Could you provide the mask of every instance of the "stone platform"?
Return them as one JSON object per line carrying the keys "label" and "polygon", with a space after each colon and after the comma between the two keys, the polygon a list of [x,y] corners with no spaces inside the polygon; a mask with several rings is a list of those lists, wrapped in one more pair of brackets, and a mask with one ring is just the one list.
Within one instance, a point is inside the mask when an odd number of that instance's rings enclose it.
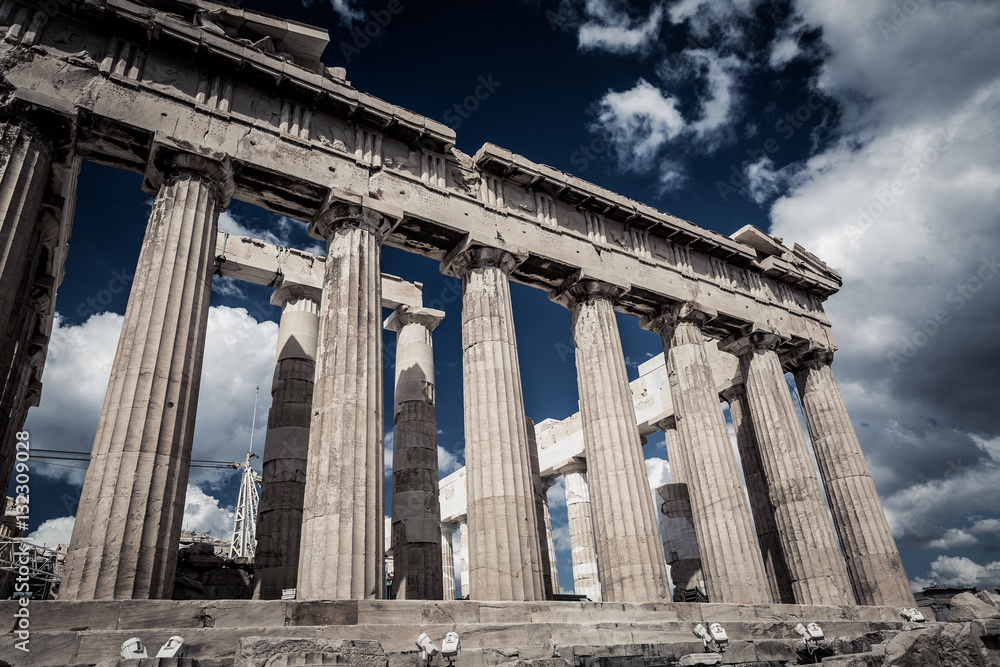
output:
{"label": "stone platform", "polygon": [[[792,629],[798,623],[819,622],[830,643],[878,643],[880,638],[920,626],[903,622],[896,607],[861,607],[660,603],[634,604],[555,602],[403,601],[135,601],[96,602],[40,601],[30,604],[30,654],[15,649],[16,635],[0,635],[0,664],[37,667],[64,665],[91,665],[116,660],[123,641],[138,636],[153,654],[171,635],[180,634],[188,645],[187,655],[203,667],[225,667],[257,664],[237,658],[243,638],[379,641],[391,667],[417,667],[418,661],[414,640],[424,631],[438,644],[449,630],[460,633],[462,645],[461,667],[491,666],[521,660],[559,659],[560,664],[591,665],[595,656],[644,656],[661,665],[674,665],[681,655],[703,652],[702,643],[691,634],[696,623],[722,623],[731,640],[722,662],[726,665],[797,661],[805,646]],[[17,602],[0,601],[0,617],[14,621]],[[869,650],[863,646],[843,652],[852,653]],[[300,661],[280,664],[326,664]],[[435,664],[447,664],[439,657]]]}

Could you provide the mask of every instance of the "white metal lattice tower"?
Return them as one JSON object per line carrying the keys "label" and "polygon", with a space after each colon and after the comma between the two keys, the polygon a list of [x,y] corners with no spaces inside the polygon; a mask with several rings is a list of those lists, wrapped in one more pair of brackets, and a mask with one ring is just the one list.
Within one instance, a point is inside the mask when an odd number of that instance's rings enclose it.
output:
{"label": "white metal lattice tower", "polygon": [[259,485],[262,477],[251,467],[251,460],[259,457],[252,452],[253,444],[253,432],[256,421],[257,398],[260,394],[258,385],[254,404],[253,421],[250,438],[250,447],[244,462],[234,463],[233,467],[242,469],[241,481],[238,501],[236,507],[233,533],[229,558],[246,557],[252,561],[255,553],[256,541],[256,526],[259,497]]}

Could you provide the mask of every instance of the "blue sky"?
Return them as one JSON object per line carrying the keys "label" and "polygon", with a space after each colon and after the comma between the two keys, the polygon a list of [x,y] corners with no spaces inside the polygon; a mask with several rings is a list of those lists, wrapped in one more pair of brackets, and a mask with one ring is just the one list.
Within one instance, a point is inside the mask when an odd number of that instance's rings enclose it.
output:
{"label": "blue sky", "polygon": [[[670,0],[666,1],[564,0],[401,3],[387,22],[383,0],[316,0],[304,5],[248,0],[242,6],[325,27],[332,36],[324,63],[344,67],[354,87],[455,127],[458,149],[470,155],[488,141],[727,235],[750,223],[814,252],[843,274],[844,289],[826,303],[840,347],[834,367],[912,582],[1000,586],[1000,428],[997,423],[1000,316],[1000,235],[1000,4],[987,1]],[[42,405],[28,413],[35,447],[89,452],[150,203],[136,176],[85,163],[67,269],[56,306],[61,318],[45,372]],[[241,461],[249,436],[255,384],[263,387],[254,440],[262,447],[278,317],[264,288],[217,280],[214,290],[194,458]],[[578,409],[568,312],[537,290],[514,285],[512,291],[526,409],[534,420],[566,417]],[[441,275],[435,262],[386,248],[383,270],[424,284],[425,302],[448,313],[435,335],[441,463],[447,473],[463,460],[460,316],[455,281]],[[35,462],[49,493],[33,496],[33,522],[41,539],[56,543],[68,535],[83,470]],[[220,534],[228,531],[239,484],[236,472],[194,469],[187,523]],[[306,249],[316,248],[303,225],[235,201],[219,223],[224,229]],[[630,369],[663,349],[659,338],[640,329],[635,318],[618,318]],[[563,589],[572,581],[558,486],[552,492]],[[661,437],[645,446],[651,476],[661,483],[669,477]],[[366,27],[375,38],[354,40]]]}

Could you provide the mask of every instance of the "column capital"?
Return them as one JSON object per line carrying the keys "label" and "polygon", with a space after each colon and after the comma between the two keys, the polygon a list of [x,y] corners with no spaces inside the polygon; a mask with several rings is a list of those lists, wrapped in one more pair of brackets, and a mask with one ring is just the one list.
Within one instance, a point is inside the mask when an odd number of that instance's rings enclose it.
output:
{"label": "column capital", "polygon": [[64,150],[70,150],[74,142],[80,111],[60,99],[54,98],[38,91],[20,88],[9,92],[0,103],[0,122],[11,122],[19,124],[43,141],[58,154],[57,159],[65,159]]}
{"label": "column capital", "polygon": [[148,193],[155,194],[166,181],[185,175],[194,175],[208,180],[216,187],[222,199],[221,210],[225,210],[235,192],[234,167],[228,154],[207,149],[199,149],[195,152],[188,146],[182,146],[167,138],[158,134],[154,138],[146,168],[142,189]]}
{"label": "column capital", "polygon": [[675,326],[681,323],[695,323],[699,328],[707,322],[717,317],[718,313],[715,309],[695,301],[684,301],[665,306],[657,313],[644,317],[639,325],[644,329],[658,333],[662,336],[669,335]]}
{"label": "column capital", "polygon": [[527,259],[527,253],[518,248],[501,248],[491,244],[475,235],[469,234],[451,251],[444,257],[439,268],[443,274],[461,279],[471,270],[484,267],[495,267],[501,269],[508,277],[513,270]]}
{"label": "column capital", "polygon": [[676,429],[677,425],[676,417],[673,414],[656,422],[655,425],[656,427],[665,432],[672,429]]}
{"label": "column capital", "polygon": [[396,308],[384,322],[384,328],[398,333],[405,326],[411,324],[418,324],[426,328],[428,332],[432,332],[445,317],[445,313],[439,310],[407,305],[403,304]]}
{"label": "column capital", "polygon": [[307,299],[319,304],[321,299],[322,291],[319,287],[298,284],[285,281],[272,293],[270,301],[272,305],[277,306],[282,308],[290,302],[302,299]]}
{"label": "column capital", "polygon": [[775,351],[788,339],[775,332],[756,330],[749,333],[741,334],[735,334],[719,342],[719,349],[741,357],[752,351],[769,350]]}
{"label": "column capital", "polygon": [[835,350],[831,348],[818,346],[807,343],[782,356],[783,367],[788,371],[795,372],[806,369],[815,369],[832,365]]}
{"label": "column capital", "polygon": [[358,197],[356,202],[335,198],[331,194],[319,209],[308,227],[308,235],[313,238],[327,242],[337,229],[346,228],[364,229],[370,231],[376,238],[379,246],[402,218],[402,211],[379,210],[386,207],[371,206],[377,201],[366,197]]}
{"label": "column capital", "polygon": [[585,458],[572,458],[565,464],[556,469],[558,473],[563,476],[574,473],[583,474],[587,474],[587,463]]}
{"label": "column capital", "polygon": [[720,396],[728,403],[731,403],[745,395],[745,386],[741,384],[736,384],[724,389],[720,392]]}
{"label": "column capital", "polygon": [[550,294],[550,299],[571,310],[578,304],[596,300],[606,300],[614,303],[631,288],[630,284],[603,272],[586,269],[581,269],[564,281],[557,290]]}

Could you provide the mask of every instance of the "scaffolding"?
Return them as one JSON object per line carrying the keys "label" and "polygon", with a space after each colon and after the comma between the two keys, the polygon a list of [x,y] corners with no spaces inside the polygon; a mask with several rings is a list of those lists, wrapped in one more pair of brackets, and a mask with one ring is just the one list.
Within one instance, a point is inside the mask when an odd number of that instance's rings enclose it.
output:
{"label": "scaffolding", "polygon": [[253,415],[253,421],[251,426],[249,451],[244,462],[234,463],[233,467],[243,470],[242,474],[238,500],[235,510],[234,526],[229,556],[231,558],[245,557],[252,562],[255,553],[256,543],[256,526],[259,497],[259,486],[262,478],[251,466],[252,459],[259,457],[253,453],[253,434],[256,421],[257,401],[259,394],[259,385],[256,390]]}
{"label": "scaffolding", "polygon": [[53,598],[61,578],[62,555],[57,550],[27,542],[22,539],[8,536],[0,536],[0,579],[12,592],[16,591],[19,597],[26,591],[16,589],[12,584],[27,583],[27,592],[30,599],[40,600]]}

